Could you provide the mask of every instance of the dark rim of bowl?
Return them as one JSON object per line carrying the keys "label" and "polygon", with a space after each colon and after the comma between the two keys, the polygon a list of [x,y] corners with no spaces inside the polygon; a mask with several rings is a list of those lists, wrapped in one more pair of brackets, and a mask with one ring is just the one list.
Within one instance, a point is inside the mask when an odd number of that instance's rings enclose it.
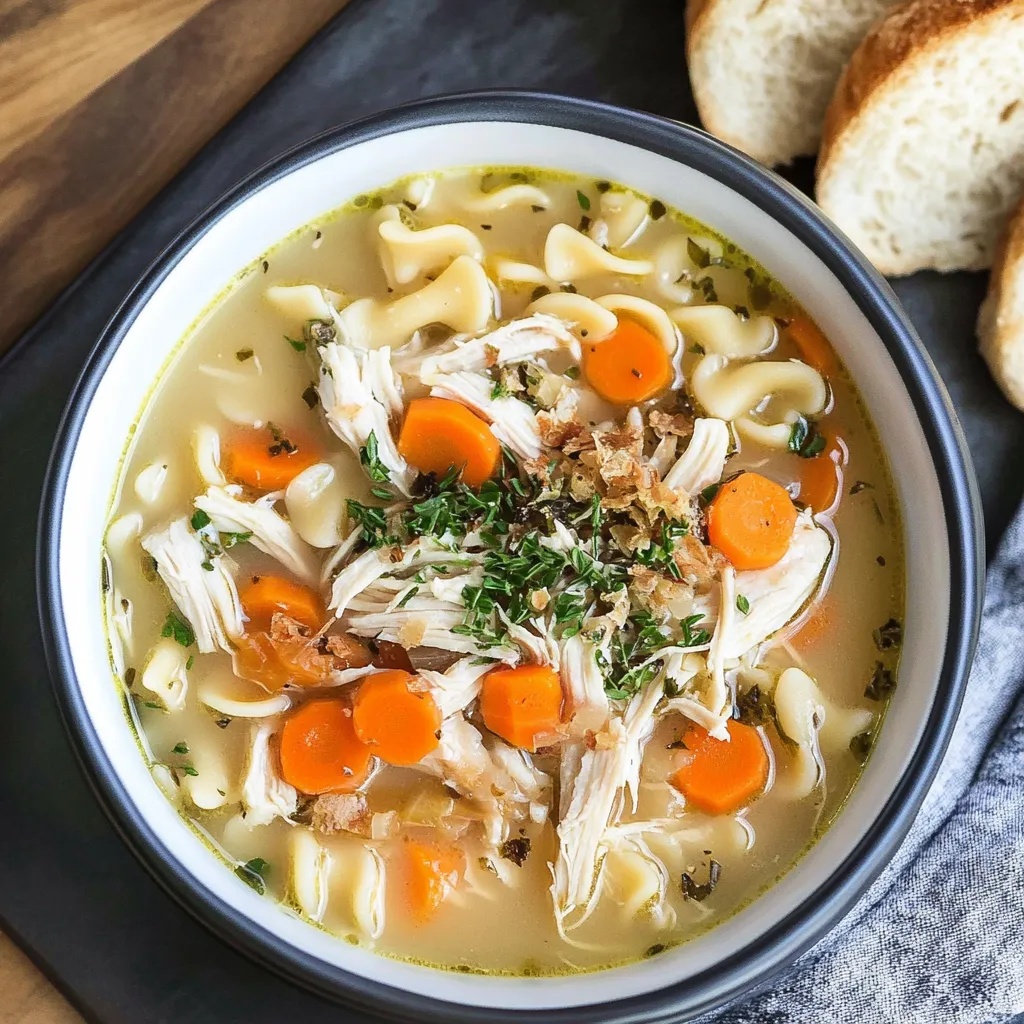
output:
{"label": "dark rim of bowl", "polygon": [[[957,717],[976,640],[981,608],[983,549],[980,503],[966,445],[947,393],[914,330],[887,283],[810,201],[778,176],[700,130],[652,115],[580,99],[531,92],[494,90],[426,99],[332,129],[298,146],[252,174],[203,213],[157,259],[119,307],[91,353],[66,408],[51,457],[40,514],[36,580],[46,654],[62,718],[91,787],[120,835],[162,887],[207,927],[263,965],[324,996],[410,1021],[476,1021],[619,1022],[659,1021],[703,1013],[763,985],[825,934],[883,870],[907,833],[939,765]],[[265,186],[326,155],[407,129],[469,121],[520,122],[579,130],[649,150],[706,173],[764,209],[816,254],[850,293],[890,352],[921,422],[941,488],[950,554],[951,588],[947,643],[937,694],[907,770],[866,834],[821,887],[759,938],[697,976],[651,992],[600,1005],[534,1010],[496,1009],[450,1003],[358,976],[296,949],[242,915],[183,872],[159,836],[150,829],[120,783],[86,713],[70,655],[59,589],[59,533],[68,473],[85,414],[99,382],[128,328],[165,277],[214,223]]]}

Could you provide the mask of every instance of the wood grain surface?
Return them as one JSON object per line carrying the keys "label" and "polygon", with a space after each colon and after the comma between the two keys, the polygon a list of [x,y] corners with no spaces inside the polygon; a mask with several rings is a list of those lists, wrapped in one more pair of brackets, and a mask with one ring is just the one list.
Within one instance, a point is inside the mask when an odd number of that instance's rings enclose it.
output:
{"label": "wood grain surface", "polygon": [[12,343],[80,271],[188,160],[319,28],[346,4],[341,0],[0,0],[0,279],[4,280],[3,316],[0,320],[0,351]]}
{"label": "wood grain surface", "polygon": [[[0,279],[5,281],[0,306],[0,352],[7,348],[169,180],[348,0],[0,0]],[[74,1024],[82,1019],[11,940],[0,933],[0,1024]]]}

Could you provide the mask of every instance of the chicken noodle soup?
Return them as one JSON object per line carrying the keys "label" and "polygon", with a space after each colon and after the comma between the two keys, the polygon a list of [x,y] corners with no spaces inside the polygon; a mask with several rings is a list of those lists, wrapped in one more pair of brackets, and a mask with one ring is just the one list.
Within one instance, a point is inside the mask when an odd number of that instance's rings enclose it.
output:
{"label": "chicken noodle soup", "polygon": [[711,230],[624,186],[551,172],[506,169],[441,173],[396,183],[296,233],[240,277],[177,352],[134,434],[102,559],[112,661],[157,783],[240,880],[334,934],[388,954],[461,970],[537,974],[589,969],[655,954],[721,921],[783,874],[838,812],[871,748],[895,677],[901,643],[902,571],[899,519],[884,458],[851,381],[817,326],[764,270]]}

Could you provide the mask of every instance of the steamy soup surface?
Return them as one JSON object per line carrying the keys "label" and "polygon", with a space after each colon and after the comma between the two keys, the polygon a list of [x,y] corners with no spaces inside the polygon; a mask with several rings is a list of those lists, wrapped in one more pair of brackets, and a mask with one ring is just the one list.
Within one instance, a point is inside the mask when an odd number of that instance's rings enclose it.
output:
{"label": "steamy soup surface", "polygon": [[146,407],[129,449],[102,558],[112,664],[157,783],[240,881],[335,935],[396,956],[462,970],[534,975],[588,969],[656,954],[723,920],[784,873],[839,811],[872,747],[898,666],[903,581],[899,516],[885,462],[863,406],[826,338],[767,272],[709,229],[624,186],[550,171],[452,171],[397,182],[295,233],[241,276],[180,347]]}

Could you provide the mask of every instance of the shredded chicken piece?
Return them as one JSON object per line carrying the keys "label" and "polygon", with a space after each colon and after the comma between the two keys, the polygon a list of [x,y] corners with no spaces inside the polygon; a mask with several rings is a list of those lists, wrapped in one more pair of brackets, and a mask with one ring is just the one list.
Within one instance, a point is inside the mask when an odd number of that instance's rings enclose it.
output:
{"label": "shredded chicken piece", "polygon": [[721,574],[719,613],[714,632],[712,636],[707,660],[710,677],[710,684],[704,698],[705,705],[714,715],[722,715],[727,706],[731,707],[732,701],[725,677],[725,653],[736,616],[736,601],[735,570],[731,566],[724,568]]}
{"label": "shredded chicken piece", "polygon": [[716,573],[716,565],[710,549],[691,533],[676,539],[673,551],[673,560],[679,572],[680,578],[698,593],[706,593],[712,586]]}
{"label": "shredded chicken piece", "polygon": [[241,793],[245,823],[249,828],[268,824],[276,818],[288,818],[297,810],[297,794],[295,789],[278,775],[270,747],[270,742],[274,732],[273,724],[266,722],[253,726],[249,755]]}
{"label": "shredded chicken piece", "polygon": [[574,390],[568,387],[561,394],[552,410],[538,412],[536,417],[541,439],[546,446],[559,449],[568,454],[594,447],[592,432],[578,417],[578,393]]}
{"label": "shredded chicken piece", "polygon": [[606,726],[609,716],[609,703],[604,687],[604,679],[596,660],[597,646],[580,634],[563,641],[561,648],[560,675],[568,706],[569,736],[582,737],[588,732],[598,732]]}
{"label": "shredded chicken piece", "polygon": [[416,474],[399,453],[391,433],[389,420],[394,411],[402,408],[401,386],[390,364],[390,350],[386,348],[371,351],[331,342],[318,347],[321,361],[317,391],[328,423],[334,433],[357,455],[367,445],[371,432],[376,440],[379,460],[389,471],[391,483],[405,495],[409,496]]}
{"label": "shredded chicken piece", "polygon": [[[208,559],[199,538],[190,530],[188,520],[183,517],[170,523],[165,529],[147,534],[141,540],[142,547],[155,559],[158,572],[180,612],[189,622],[195,634],[197,646],[201,653],[208,653],[219,647],[227,651],[232,650],[231,639],[242,635],[244,631],[241,606],[232,576],[227,569],[222,555]],[[212,571],[203,568],[204,563],[212,565]]]}
{"label": "shredded chicken piece", "polygon": [[211,485],[205,495],[198,495],[193,503],[210,517],[212,527],[219,533],[251,533],[250,542],[257,548],[275,559],[307,583],[315,583],[319,575],[318,559],[313,549],[301,539],[290,523],[274,510],[273,501],[265,497],[251,503],[239,500],[224,488]]}
{"label": "shredded chicken piece", "polygon": [[659,709],[661,713],[677,712],[704,728],[713,738],[724,741],[728,741],[730,737],[726,727],[731,716],[713,713],[709,708],[689,697],[682,696],[670,699]]}
{"label": "shredded chicken piece", "polygon": [[663,675],[659,675],[631,699],[622,718],[612,718],[605,729],[594,738],[594,746],[583,753],[578,770],[566,792],[564,787],[560,805],[564,809],[558,828],[559,850],[552,872],[553,881],[551,888],[557,925],[562,935],[583,923],[592,912],[600,891],[600,871],[607,828],[617,822],[628,794],[634,813],[639,791],[639,770],[644,748],[652,730],[654,710],[664,691]]}
{"label": "shredded chicken piece", "polygon": [[[749,605],[748,613],[734,618],[734,623],[722,645],[722,657],[726,659],[738,658],[779,631],[796,617],[817,589],[831,557],[832,541],[828,532],[816,524],[810,512],[804,512],[798,517],[789,549],[777,564],[767,569],[739,571],[735,577],[735,593],[744,595]],[[694,601],[694,613],[701,613],[710,621],[718,616],[719,598],[716,587]]]}
{"label": "shredded chicken piece", "polygon": [[731,443],[729,425],[723,420],[711,418],[698,418],[693,424],[693,434],[686,450],[667,474],[664,481],[667,486],[694,494],[721,480]]}
{"label": "shredded chicken piece", "polygon": [[419,371],[425,382],[435,375],[463,371],[478,372],[495,365],[500,366],[525,360],[533,356],[566,348],[579,358],[579,343],[563,320],[549,314],[535,313],[529,316],[512,321],[492,331],[462,343],[457,342],[444,353],[429,355],[423,359]]}
{"label": "shredded chicken piece", "polygon": [[365,795],[361,793],[328,793],[319,795],[313,804],[311,823],[313,829],[327,835],[345,832],[370,838],[372,815],[368,807]]}
{"label": "shredded chicken piece", "polygon": [[461,371],[453,373],[423,376],[423,383],[431,387],[431,395],[457,401],[467,406],[490,423],[494,435],[522,459],[540,458],[542,447],[537,419],[533,409],[527,404],[514,397],[492,397],[494,383],[482,374]]}
{"label": "shredded chicken piece", "polygon": [[417,767],[438,777],[482,810],[486,842],[495,848],[507,837],[513,825],[531,818],[531,807],[536,804],[547,807],[550,803],[550,779],[534,767],[530,755],[495,738],[487,747],[480,732],[460,714],[456,712],[442,723],[438,748],[422,760]]}
{"label": "shredded chicken piece", "polygon": [[464,658],[457,662],[444,672],[421,669],[418,674],[421,679],[425,681],[440,710],[442,717],[446,718],[464,709],[477,698],[480,692],[483,676],[493,668],[491,663],[473,664],[476,659]]}

